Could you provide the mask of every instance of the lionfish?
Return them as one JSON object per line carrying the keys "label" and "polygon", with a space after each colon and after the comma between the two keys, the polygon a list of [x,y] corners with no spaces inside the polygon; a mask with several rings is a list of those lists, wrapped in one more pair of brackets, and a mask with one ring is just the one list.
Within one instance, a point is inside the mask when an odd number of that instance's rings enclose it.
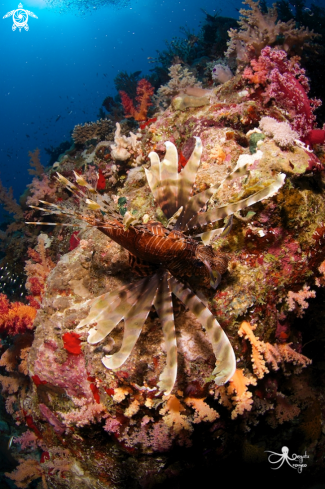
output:
{"label": "lionfish", "polygon": [[[202,144],[200,138],[196,138],[195,147],[185,167],[178,173],[178,154],[175,145],[170,142],[165,142],[166,150],[165,156],[161,162],[156,152],[150,152],[151,169],[145,170],[148,183],[155,200],[168,220],[166,228],[159,222],[140,223],[128,211],[123,218],[115,209],[107,196],[102,196],[75,172],[76,185],[58,173],[58,179],[79,201],[82,211],[75,211],[62,204],[58,205],[41,201],[47,208],[33,207],[49,214],[59,214],[83,221],[97,229],[129,251],[131,265],[147,269],[147,275],[140,280],[92,299],[89,315],[78,324],[77,329],[87,325],[95,324],[88,332],[88,344],[98,344],[124,319],[124,334],[120,350],[113,354],[104,356],[101,361],[109,369],[119,369],[128,358],[139,336],[153,305],[160,319],[166,348],[166,365],[159,378],[159,391],[169,396],[175,383],[177,374],[177,348],[172,293],[194,314],[203,327],[212,346],[216,361],[213,373],[216,385],[222,385],[233,376],[236,366],[235,354],[228,338],[218,322],[200,298],[194,293],[192,283],[197,288],[216,288],[227,269],[228,256],[214,250],[209,242],[229,230],[232,214],[275,194],[284,183],[285,175],[279,174],[269,186],[242,200],[201,212],[211,198],[225,183],[247,174],[247,166],[237,165],[233,172],[220,183],[192,196],[192,189],[200,163]],[[225,227],[192,236],[195,230],[214,223],[231,215]],[[54,223],[33,222],[27,224],[58,225]]]}

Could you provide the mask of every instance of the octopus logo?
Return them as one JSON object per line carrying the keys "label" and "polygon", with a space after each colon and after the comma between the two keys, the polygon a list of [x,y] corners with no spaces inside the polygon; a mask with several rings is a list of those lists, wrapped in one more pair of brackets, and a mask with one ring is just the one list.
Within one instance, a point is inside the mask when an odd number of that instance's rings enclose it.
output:
{"label": "octopus logo", "polygon": [[20,2],[17,10],[13,10],[9,12],[3,16],[3,19],[12,16],[13,20],[13,24],[12,29],[14,31],[18,28],[20,33],[22,28],[23,28],[27,31],[29,30],[28,21],[28,16],[34,17],[34,18],[38,19],[38,17],[32,12],[28,10],[22,9],[23,6]]}
{"label": "octopus logo", "polygon": [[[268,460],[271,464],[280,464],[276,467],[272,467],[273,471],[279,469],[283,464],[286,461],[291,468],[298,470],[298,473],[302,473],[303,468],[307,467],[307,464],[303,463],[303,458],[309,458],[305,451],[305,455],[301,455],[293,454],[291,458],[289,455],[289,447],[283,446],[281,450],[283,452],[280,454],[270,451],[266,451],[266,453],[270,453]],[[279,457],[275,460],[271,460],[273,455]]]}

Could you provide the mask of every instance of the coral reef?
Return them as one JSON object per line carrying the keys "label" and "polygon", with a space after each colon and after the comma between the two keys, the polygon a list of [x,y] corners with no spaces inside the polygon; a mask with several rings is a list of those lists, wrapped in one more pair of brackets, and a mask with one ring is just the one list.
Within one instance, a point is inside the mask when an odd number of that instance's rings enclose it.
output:
{"label": "coral reef", "polygon": [[[143,124],[106,120],[74,128],[75,145],[37,179],[52,190],[42,193],[41,203],[23,212],[30,225],[25,230],[24,245],[8,245],[1,272],[7,276],[10,264],[24,262],[28,304],[1,295],[1,340],[0,379],[6,419],[12,419],[11,430],[5,432],[16,462],[7,467],[7,475],[19,488],[38,483],[50,488],[193,487],[215,473],[230,474],[238,466],[238,484],[246,466],[254,469],[254,487],[265,483],[265,474],[271,473],[265,450],[281,451],[283,446],[310,457],[301,477],[306,487],[317,483],[324,470],[324,368],[325,226],[324,129],[315,127],[314,104],[307,96],[309,81],[291,49],[284,50],[285,41],[293,48],[293,36],[306,39],[306,30],[290,25],[287,38],[275,45],[269,34],[270,45],[258,44],[242,61],[241,70],[219,86],[202,82],[178,63],[170,68],[171,79],[160,91],[156,114]],[[256,39],[256,18],[281,31],[285,21],[276,23],[274,10],[260,16],[253,1],[248,2],[252,9],[238,33]],[[206,103],[178,105],[172,102],[174,96],[204,98]],[[209,23],[214,36],[217,16]],[[35,204],[36,192],[29,194]]]}

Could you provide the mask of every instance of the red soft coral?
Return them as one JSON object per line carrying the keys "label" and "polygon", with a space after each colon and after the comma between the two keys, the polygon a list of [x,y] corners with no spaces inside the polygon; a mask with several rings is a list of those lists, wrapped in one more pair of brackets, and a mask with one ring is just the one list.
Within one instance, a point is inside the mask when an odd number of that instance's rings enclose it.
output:
{"label": "red soft coral", "polygon": [[256,85],[264,86],[265,90],[263,96],[265,103],[269,102],[271,99],[275,100],[277,105],[288,112],[292,120],[293,129],[297,131],[301,137],[305,136],[313,127],[315,119],[314,110],[321,105],[321,101],[316,99],[308,99],[309,85],[308,79],[305,75],[305,70],[300,66],[298,57],[294,57],[289,60],[286,52],[278,49],[273,49],[267,45],[261,52],[260,58],[251,60],[251,67],[244,68],[243,77]]}
{"label": "red soft coral", "polygon": [[14,335],[23,333],[29,330],[33,329],[33,325],[34,321],[37,311],[34,307],[29,306],[19,302],[10,303],[6,295],[4,294],[0,294],[0,332],[4,332],[10,335]]}
{"label": "red soft coral", "polygon": [[147,115],[148,107],[151,105],[150,100],[154,92],[154,88],[147,79],[142,79],[138,82],[137,89],[137,95],[136,100],[138,103],[135,108],[133,102],[126,92],[122,91],[119,92],[124,109],[126,118],[132,117],[138,121],[143,121],[147,119]]}

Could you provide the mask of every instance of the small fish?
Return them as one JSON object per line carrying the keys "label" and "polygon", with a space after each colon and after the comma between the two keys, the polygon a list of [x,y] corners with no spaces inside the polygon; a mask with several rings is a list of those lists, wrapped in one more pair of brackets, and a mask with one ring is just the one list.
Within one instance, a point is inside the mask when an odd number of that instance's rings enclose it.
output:
{"label": "small fish", "polygon": [[8,450],[10,450],[13,440],[14,436],[12,436],[9,438],[8,445]]}
{"label": "small fish", "polygon": [[58,115],[55,121],[56,123],[61,117],[61,115]]}

